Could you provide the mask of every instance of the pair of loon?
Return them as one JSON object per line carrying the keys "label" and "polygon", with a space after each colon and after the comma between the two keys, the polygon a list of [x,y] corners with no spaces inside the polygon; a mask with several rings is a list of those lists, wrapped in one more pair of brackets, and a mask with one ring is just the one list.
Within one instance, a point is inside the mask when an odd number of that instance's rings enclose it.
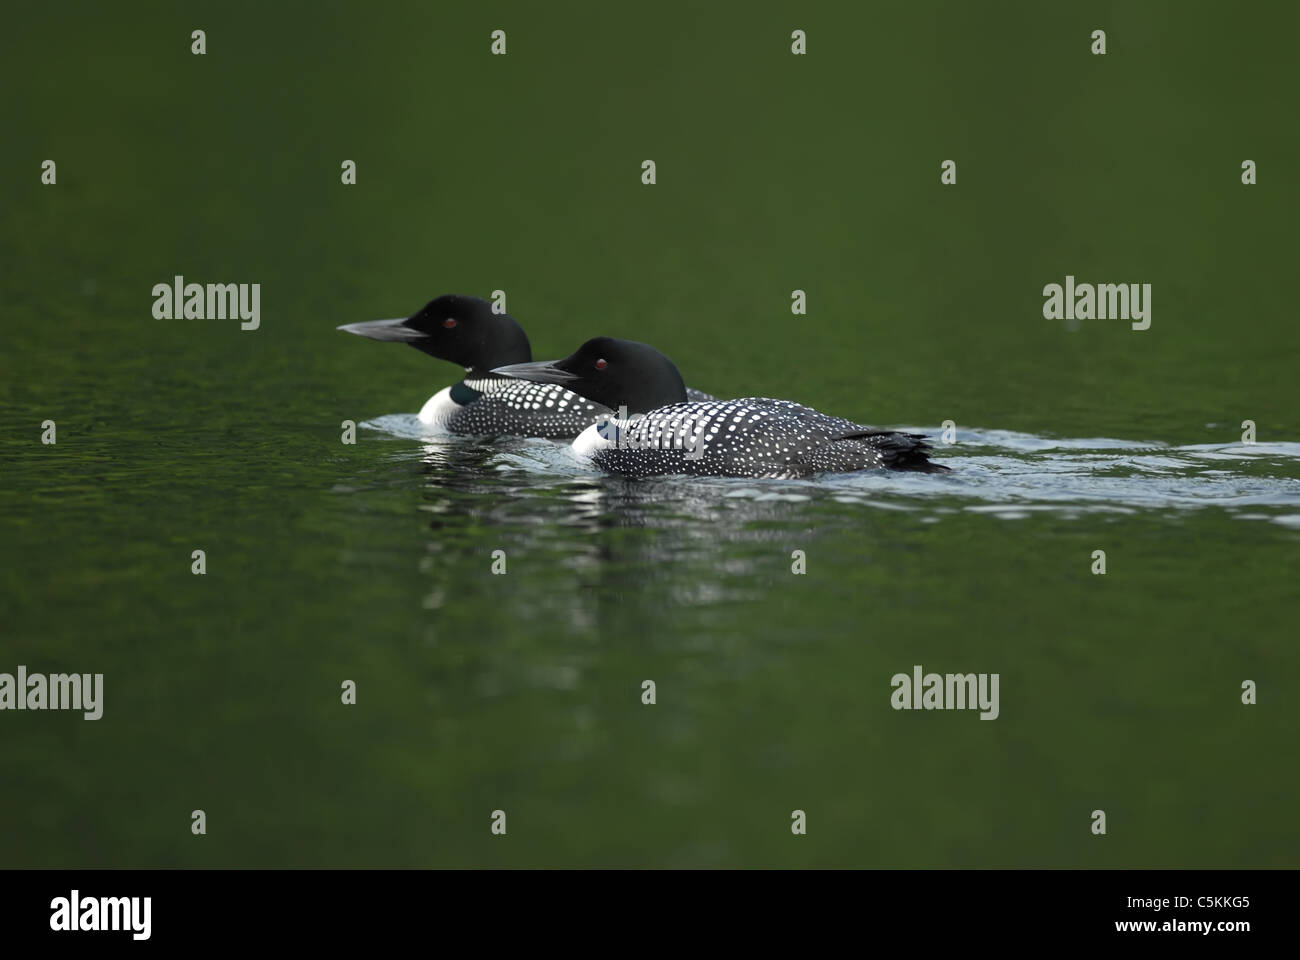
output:
{"label": "pair of loon", "polygon": [[465,378],[431,397],[419,412],[419,421],[459,434],[483,434],[572,439],[574,450],[608,473],[637,477],[679,474],[720,477],[795,478],[821,473],[883,468],[944,473],[949,468],[930,462],[924,436],[872,428],[788,401],[756,397],[723,401],[685,386],[677,367],[663,354],[646,344],[606,337],[591,338],[572,355],[558,361],[532,362],[529,339],[516,321],[481,298],[448,294],[432,301],[411,317],[349,324],[338,329],[373,339],[406,343],[427,354],[465,367]]}

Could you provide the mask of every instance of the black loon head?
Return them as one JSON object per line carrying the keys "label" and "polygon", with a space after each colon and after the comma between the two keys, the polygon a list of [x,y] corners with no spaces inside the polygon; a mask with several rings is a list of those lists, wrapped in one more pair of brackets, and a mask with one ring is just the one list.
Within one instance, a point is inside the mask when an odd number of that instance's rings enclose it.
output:
{"label": "black loon head", "polygon": [[656,408],[686,401],[686,390],[680,373],[670,359],[651,346],[637,342],[606,337],[599,337],[587,341],[572,356],[556,361],[513,364],[495,369],[495,373],[539,383],[556,383],[585,398],[615,410],[625,408],[628,414],[644,414]]}
{"label": "black loon head", "polygon": [[493,313],[493,304],[485,299],[463,295],[450,294],[436,298],[410,317],[346,324],[338,329],[376,340],[406,343],[431,356],[459,364],[470,372],[484,374],[498,366],[526,362],[531,359],[530,343],[522,328],[508,313]]}

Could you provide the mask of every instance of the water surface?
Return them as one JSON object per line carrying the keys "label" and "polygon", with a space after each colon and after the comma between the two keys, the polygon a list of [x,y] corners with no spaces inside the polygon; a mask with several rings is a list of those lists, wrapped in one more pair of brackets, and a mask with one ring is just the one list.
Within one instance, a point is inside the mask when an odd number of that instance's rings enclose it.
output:
{"label": "water surface", "polygon": [[[237,4],[186,10],[162,3],[24,8],[0,32],[0,66],[12,95],[0,179],[0,668],[105,673],[104,718],[42,712],[0,713],[0,866],[1292,866],[1299,864],[1295,766],[1300,455],[1294,302],[1295,155],[1294,8],[1241,12],[1225,4],[912,4],[801,12],[810,55],[790,57],[787,5],[673,5],[640,17],[566,4],[443,5]],[[666,349],[692,384],[724,396],[773,394],[866,422],[957,436],[936,450],[951,476],[867,474],[802,481],[627,481],[599,476],[548,441],[424,438],[409,414],[458,372],[415,351],[336,333],[337,324],[409,313],[438,293],[505,290],[540,359],[564,355],[593,334],[639,338]],[[1153,283],[1153,325],[1043,320],[1041,289],[1065,279]],[[262,283],[262,325],[153,319],[151,288],[179,273],[194,281]],[[938,672],[999,672],[1001,715],[890,709],[890,677],[919,665]],[[1105,59],[1086,53],[1099,17],[1111,32]],[[510,34],[508,57],[486,55],[496,26]],[[1257,187],[1239,183],[1244,157],[1260,163]],[[208,30],[208,55],[188,53],[195,26]],[[946,158],[959,162],[956,187],[937,182]],[[40,161],[53,157],[58,185],[39,184]],[[790,314],[792,290],[808,292],[808,316]],[[660,164],[653,189],[639,183],[647,156]],[[508,836],[488,832],[495,809],[508,812]],[[207,811],[208,835],[190,834],[192,810]],[[339,183],[342,160],[357,161],[357,185]],[[789,832],[794,809],[807,811],[808,836]],[[339,703],[343,680],[357,683],[357,705]],[[1089,831],[1095,809],[1108,812],[1104,838]],[[57,445],[39,442],[44,420],[57,422]]]}

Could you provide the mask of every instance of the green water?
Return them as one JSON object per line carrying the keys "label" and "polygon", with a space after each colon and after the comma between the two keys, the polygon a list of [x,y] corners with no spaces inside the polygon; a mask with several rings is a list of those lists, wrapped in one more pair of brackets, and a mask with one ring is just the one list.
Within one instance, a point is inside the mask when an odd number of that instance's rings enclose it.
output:
{"label": "green water", "polygon": [[[453,5],[71,4],[8,11],[0,45],[8,108],[0,169],[0,577],[0,672],[103,672],[105,713],[0,712],[0,866],[1300,866],[1295,755],[1300,458],[1294,273],[1295,9],[1196,3],[961,3],[818,6],[661,4],[633,12],[570,4]],[[813,483],[617,481],[586,471],[553,443],[422,438],[408,414],[458,372],[413,350],[337,334],[337,324],[409,313],[438,293],[504,291],[543,359],[601,333],[651,341],[673,355],[691,384],[722,395],[780,395],[870,423],[957,429],[949,477],[847,477]],[[1152,323],[1043,320],[1041,288],[1065,279],[1153,284]],[[891,676],[924,670],[1000,674],[1000,715],[890,709]],[[153,284],[190,281],[261,283],[261,322],[153,319]],[[808,291],[808,317],[791,316],[791,290]],[[808,56],[789,54],[793,28],[808,31]],[[488,55],[494,28],[508,31],[508,55]],[[1240,184],[1242,159],[1258,162],[1258,186]],[[958,161],[957,185],[938,183],[943,159]],[[194,28],[207,30],[207,55],[189,53]],[[1101,27],[1109,52],[1091,56],[1089,32]],[[340,443],[342,420],[359,422],[356,445]],[[791,811],[806,811],[808,835],[791,835]],[[40,184],[40,161],[53,158],[58,183]],[[640,184],[642,160],[657,161],[657,184]],[[343,160],[357,162],[356,186],[339,183]],[[1258,704],[1241,704],[1242,681],[1258,683]],[[357,683],[356,706],[340,703],[342,681]],[[1248,418],[1260,443],[1239,443]]]}

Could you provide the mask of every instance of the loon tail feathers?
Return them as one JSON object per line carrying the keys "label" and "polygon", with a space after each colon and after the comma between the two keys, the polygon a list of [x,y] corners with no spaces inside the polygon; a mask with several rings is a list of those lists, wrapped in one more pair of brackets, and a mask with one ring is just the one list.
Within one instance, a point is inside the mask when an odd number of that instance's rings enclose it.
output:
{"label": "loon tail feathers", "polygon": [[930,473],[942,473],[951,472],[951,468],[930,460],[931,447],[925,435],[870,429],[850,431],[836,437],[836,440],[857,440],[862,441],[879,450],[884,458],[884,466],[894,470]]}

